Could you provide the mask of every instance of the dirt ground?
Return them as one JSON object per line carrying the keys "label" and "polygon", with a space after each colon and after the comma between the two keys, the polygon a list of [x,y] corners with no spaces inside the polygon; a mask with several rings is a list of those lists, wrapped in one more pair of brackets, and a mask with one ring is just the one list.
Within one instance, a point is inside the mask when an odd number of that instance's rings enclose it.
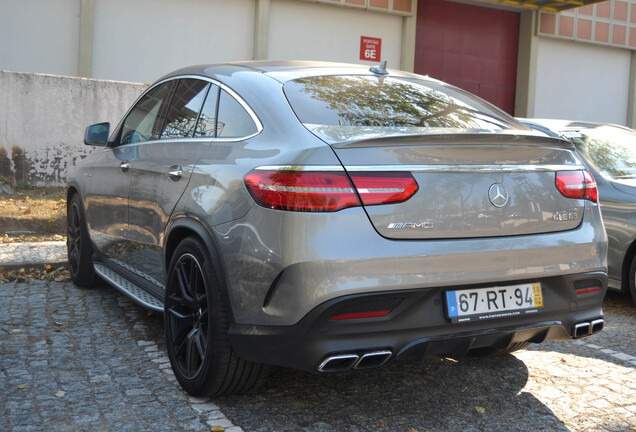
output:
{"label": "dirt ground", "polygon": [[64,187],[52,188],[27,188],[15,188],[12,194],[6,193],[0,193],[0,242],[7,243],[19,241],[33,241],[64,240],[66,232],[66,208],[65,191]]}

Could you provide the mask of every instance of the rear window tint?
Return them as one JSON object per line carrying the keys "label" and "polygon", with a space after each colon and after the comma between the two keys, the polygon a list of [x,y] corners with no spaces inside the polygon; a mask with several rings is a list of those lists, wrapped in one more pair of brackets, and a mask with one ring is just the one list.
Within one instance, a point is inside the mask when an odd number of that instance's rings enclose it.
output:
{"label": "rear window tint", "polygon": [[292,108],[301,122],[316,134],[329,141],[343,141],[362,137],[391,135],[456,132],[460,130],[487,132],[505,129],[525,129],[512,118],[493,106],[469,94],[434,81],[414,80],[400,78],[346,75],[301,78],[287,82],[284,87],[285,94]]}

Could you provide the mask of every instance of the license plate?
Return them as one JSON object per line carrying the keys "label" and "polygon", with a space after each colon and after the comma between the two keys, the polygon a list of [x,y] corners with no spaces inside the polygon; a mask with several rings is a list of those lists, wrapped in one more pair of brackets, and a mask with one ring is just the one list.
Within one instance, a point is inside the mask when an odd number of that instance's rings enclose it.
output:
{"label": "license plate", "polygon": [[446,295],[447,313],[453,323],[490,319],[511,317],[538,312],[538,308],[543,307],[541,283],[530,283],[510,286],[447,291]]}

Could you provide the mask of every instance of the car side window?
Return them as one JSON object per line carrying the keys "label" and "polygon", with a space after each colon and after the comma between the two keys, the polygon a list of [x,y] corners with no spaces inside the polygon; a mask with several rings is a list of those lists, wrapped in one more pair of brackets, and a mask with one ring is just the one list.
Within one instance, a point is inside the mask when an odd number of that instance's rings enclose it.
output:
{"label": "car side window", "polygon": [[217,137],[233,138],[244,137],[257,133],[258,129],[254,121],[250,115],[236,99],[224,90],[221,90],[218,113],[217,133]]}
{"label": "car side window", "polygon": [[137,142],[143,142],[158,139],[160,130],[164,122],[166,109],[174,88],[176,81],[170,81],[159,85],[150,90],[140,99],[127,116],[123,123],[121,135],[120,144],[125,144]]}
{"label": "car side window", "polygon": [[159,138],[165,139],[176,138],[184,138],[193,136],[199,112],[202,106],[210,85],[208,82],[196,79],[180,79],[168,108],[164,127]]}
{"label": "car side window", "polygon": [[219,87],[213,84],[212,83],[201,112],[194,136],[197,137],[215,137],[216,111],[217,111]]}

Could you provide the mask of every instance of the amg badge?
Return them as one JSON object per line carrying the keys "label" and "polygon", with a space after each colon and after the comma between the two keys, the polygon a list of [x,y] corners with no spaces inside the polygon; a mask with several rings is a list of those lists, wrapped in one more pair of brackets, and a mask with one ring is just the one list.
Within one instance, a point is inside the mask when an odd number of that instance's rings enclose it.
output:
{"label": "amg badge", "polygon": [[407,223],[392,223],[387,226],[387,229],[432,229],[433,227],[433,222],[423,222],[415,223],[409,222]]}

